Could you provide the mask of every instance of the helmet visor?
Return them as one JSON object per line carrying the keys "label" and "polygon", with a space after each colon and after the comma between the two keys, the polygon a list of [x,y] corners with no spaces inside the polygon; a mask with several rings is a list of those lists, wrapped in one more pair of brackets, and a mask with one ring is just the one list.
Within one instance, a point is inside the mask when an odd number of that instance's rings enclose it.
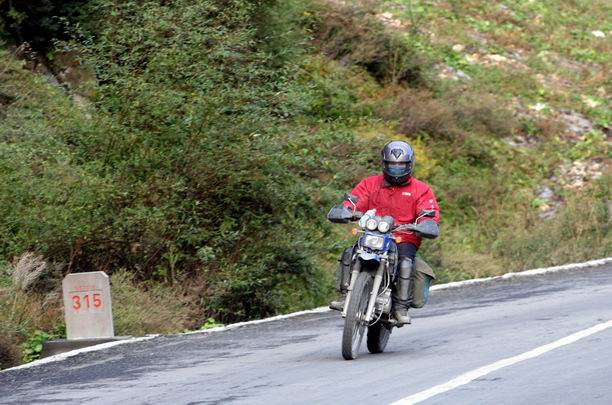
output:
{"label": "helmet visor", "polygon": [[409,168],[409,163],[407,162],[385,162],[384,164],[386,173],[392,176],[402,176],[408,174]]}

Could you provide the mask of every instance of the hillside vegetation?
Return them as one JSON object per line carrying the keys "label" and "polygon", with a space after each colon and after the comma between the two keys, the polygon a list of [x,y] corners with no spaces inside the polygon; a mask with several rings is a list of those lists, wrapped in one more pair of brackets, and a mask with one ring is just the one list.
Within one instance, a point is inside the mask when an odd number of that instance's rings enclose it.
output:
{"label": "hillside vegetation", "polygon": [[576,2],[408,0],[354,2],[213,0],[70,0],[51,2],[31,1],[20,3],[0,1],[4,41],[0,59],[0,368],[20,361],[19,347],[24,341],[29,359],[36,357],[41,329],[53,337],[63,335],[60,281],[69,272],[103,270],[111,275],[116,334],[169,333],[323,305],[332,295],[337,256],[352,240],[348,227],[327,225],[324,214],[362,177],[379,172],[379,149],[388,139],[407,139],[417,150],[416,176],[433,186],[442,210],[442,237],[421,249],[443,282],[607,256],[612,253],[610,183],[610,72],[612,27],[606,18],[612,11],[608,1]]}

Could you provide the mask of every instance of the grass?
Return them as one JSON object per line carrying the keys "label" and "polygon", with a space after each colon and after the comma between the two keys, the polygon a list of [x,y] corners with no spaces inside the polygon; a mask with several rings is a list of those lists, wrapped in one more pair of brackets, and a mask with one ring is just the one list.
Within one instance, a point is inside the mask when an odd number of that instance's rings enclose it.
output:
{"label": "grass", "polygon": [[[442,210],[442,238],[424,242],[421,252],[444,282],[611,255],[609,177],[587,178],[577,190],[564,181],[575,164],[601,163],[604,174],[611,158],[605,132],[612,118],[609,106],[611,43],[608,2],[513,2],[401,0],[351,3],[303,2],[262,3],[260,8],[235,0],[230,12],[217,14],[214,0],[181,1],[182,7],[130,1],[121,5],[102,0],[109,15],[85,42],[67,43],[55,51],[76,50],[87,72],[97,71],[98,83],[87,83],[90,107],[79,106],[67,91],[50,85],[4,49],[0,55],[0,203],[0,289],[0,309],[10,317],[0,317],[0,368],[19,361],[18,345],[40,330],[51,334],[61,320],[59,281],[69,271],[101,269],[111,274],[116,332],[122,334],[170,333],[323,305],[333,294],[333,279],[339,253],[354,240],[347,228],[324,223],[328,208],[363,177],[379,172],[378,152],[384,141],[407,139],[417,151],[416,176],[433,186]],[[33,250],[48,264],[32,286],[24,288],[12,276],[13,258]],[[562,110],[583,114],[594,126],[584,134],[566,133]],[[537,191],[548,186],[561,206],[551,220],[538,217],[546,202]],[[466,74],[456,80],[439,74],[452,69]]]}
{"label": "grass", "polygon": [[[604,173],[610,166],[610,155],[603,132],[609,126],[610,108],[602,98],[609,87],[609,74],[612,49],[607,18],[611,6],[601,1],[579,4],[564,2],[516,2],[488,3],[476,0],[463,2],[443,1],[438,2],[397,0],[375,3],[373,13],[391,12],[403,25],[405,33],[417,44],[422,57],[433,70],[426,80],[428,89],[418,88],[393,93],[396,102],[387,102],[381,116],[399,123],[396,129],[410,138],[416,134],[426,139],[425,148],[440,165],[434,172],[419,176],[432,184],[441,202],[447,237],[430,245],[424,244],[423,252],[442,272],[441,280],[456,280],[546,264],[609,255],[609,221],[604,214],[596,220],[591,215],[587,222],[598,230],[594,240],[561,231],[564,222],[577,215],[576,208],[579,203],[603,207],[607,200],[597,198],[600,189],[609,183],[609,177],[589,182],[578,192],[568,189],[554,177],[560,166],[576,161],[591,163],[603,161]],[[543,185],[549,185],[561,197],[565,205],[555,218],[544,222],[538,218],[536,192]],[[582,114],[596,125],[592,132],[577,136],[566,133],[561,110]],[[436,68],[447,66],[464,71],[470,78],[455,81],[438,78]],[[519,136],[534,139],[528,147],[509,147],[504,140]],[[596,30],[606,32],[604,39],[593,34]],[[556,260],[549,256],[550,250],[557,252]],[[535,106],[544,106],[541,112],[535,112]]]}
{"label": "grass", "polygon": [[139,336],[155,333],[172,333],[187,328],[191,329],[198,328],[198,324],[194,323],[196,310],[196,304],[190,301],[194,298],[188,295],[188,289],[178,286],[170,286],[160,283],[139,283],[135,281],[133,273],[123,270],[113,274],[111,282],[113,305],[113,311],[115,334],[119,336]]}

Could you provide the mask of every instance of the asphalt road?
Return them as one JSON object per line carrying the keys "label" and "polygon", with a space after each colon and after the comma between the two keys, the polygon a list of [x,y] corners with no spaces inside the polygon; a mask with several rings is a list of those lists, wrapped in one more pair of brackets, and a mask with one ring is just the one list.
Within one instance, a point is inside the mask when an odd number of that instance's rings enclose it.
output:
{"label": "asphalt road", "polygon": [[[434,292],[427,307],[413,312],[413,325],[394,330],[385,353],[371,356],[364,347],[360,358],[354,361],[343,361],[340,350],[342,319],[337,312],[305,315],[211,334],[165,337],[79,355],[66,360],[37,367],[0,373],[0,403],[183,404],[247,403],[252,404],[388,404],[447,382],[464,373],[529,351],[612,319],[612,266],[510,279]],[[612,404],[612,327],[527,360],[513,364],[426,399],[424,404]]]}

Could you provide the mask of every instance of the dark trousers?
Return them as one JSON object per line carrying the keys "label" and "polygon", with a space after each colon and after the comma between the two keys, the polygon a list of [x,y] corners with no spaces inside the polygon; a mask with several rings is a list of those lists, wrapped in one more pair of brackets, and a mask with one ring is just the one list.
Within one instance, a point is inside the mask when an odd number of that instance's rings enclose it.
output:
{"label": "dark trousers", "polygon": [[414,262],[416,255],[417,250],[417,246],[415,244],[408,242],[403,242],[405,243],[400,243],[397,245],[398,257],[398,261],[399,261],[403,258],[409,258]]}
{"label": "dark trousers", "polygon": [[397,271],[397,266],[403,258],[409,258],[412,262],[414,266],[415,261],[416,253],[418,249],[415,244],[408,242],[403,242],[405,243],[400,243],[396,245],[397,261],[395,261],[394,255],[390,255],[391,259],[390,265],[391,263],[395,275],[395,271]]}

